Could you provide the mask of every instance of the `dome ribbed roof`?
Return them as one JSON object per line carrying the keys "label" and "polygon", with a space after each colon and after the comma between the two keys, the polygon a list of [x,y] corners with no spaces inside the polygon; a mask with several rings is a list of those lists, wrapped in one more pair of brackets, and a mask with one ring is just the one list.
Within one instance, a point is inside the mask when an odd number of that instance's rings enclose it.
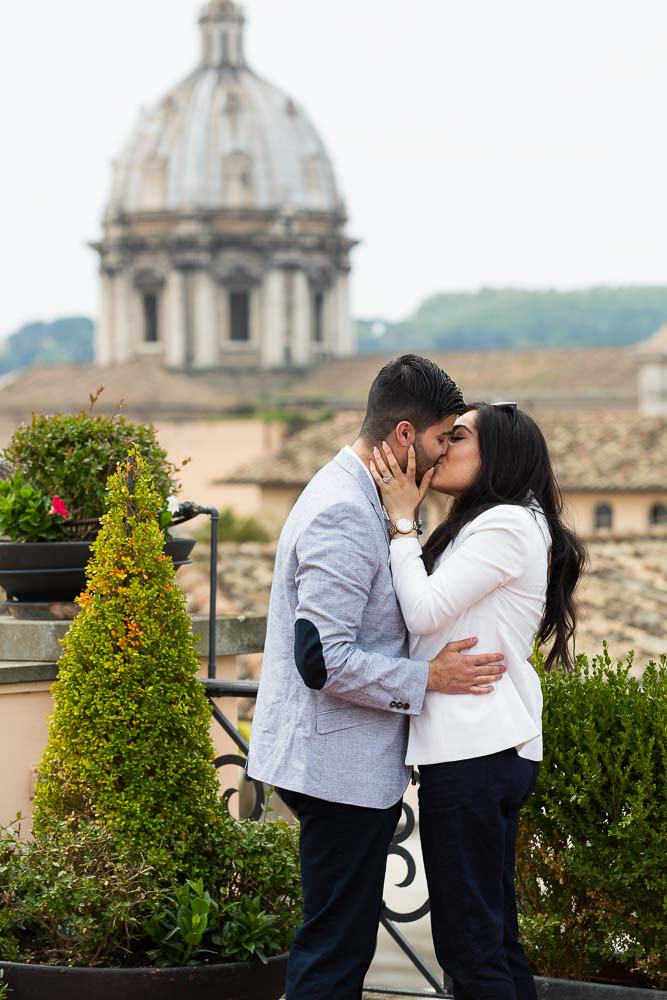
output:
{"label": "dome ribbed roof", "polygon": [[143,113],[115,168],[108,215],[162,211],[190,211],[198,209],[270,209],[287,206],[297,210],[339,212],[343,209],[330,159],[320,137],[301,107],[275,87],[259,78],[246,65],[243,50],[243,15],[231,0],[212,0],[201,17],[202,37],[202,60],[198,68],[156,106]]}

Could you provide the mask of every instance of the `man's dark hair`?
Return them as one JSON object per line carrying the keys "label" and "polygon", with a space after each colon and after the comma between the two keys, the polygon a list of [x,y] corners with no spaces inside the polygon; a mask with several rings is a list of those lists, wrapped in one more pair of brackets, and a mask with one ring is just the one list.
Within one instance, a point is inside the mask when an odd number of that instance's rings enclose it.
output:
{"label": "man's dark hair", "polygon": [[360,434],[367,441],[376,442],[386,439],[398,423],[405,420],[410,422],[418,434],[451,415],[459,415],[465,411],[466,405],[460,389],[442,369],[429,359],[413,354],[405,354],[387,363],[374,379],[369,392],[366,413]]}

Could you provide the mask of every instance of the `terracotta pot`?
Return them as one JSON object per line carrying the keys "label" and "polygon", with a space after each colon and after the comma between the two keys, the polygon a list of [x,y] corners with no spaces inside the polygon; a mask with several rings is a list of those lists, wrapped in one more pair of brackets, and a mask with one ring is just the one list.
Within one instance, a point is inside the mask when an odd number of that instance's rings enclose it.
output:
{"label": "terracotta pot", "polygon": [[5,972],[5,980],[10,988],[10,1000],[277,1000],[284,994],[287,965],[287,955],[271,958],[266,966],[258,961],[164,969],[149,968],[111,969],[73,968],[0,962],[0,966]]}
{"label": "terracotta pot", "polygon": [[[0,585],[6,592],[9,600],[36,602],[73,601],[85,588],[85,568],[90,556],[91,543],[79,541],[49,542],[13,542],[0,540]],[[166,542],[164,551],[172,557],[176,568],[190,562],[189,555],[195,543],[193,538],[176,538]]]}

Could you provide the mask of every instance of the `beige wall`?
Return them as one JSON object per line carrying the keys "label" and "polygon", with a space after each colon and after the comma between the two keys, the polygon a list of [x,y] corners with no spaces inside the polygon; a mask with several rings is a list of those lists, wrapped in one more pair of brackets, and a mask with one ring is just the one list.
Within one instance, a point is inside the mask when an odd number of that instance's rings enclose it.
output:
{"label": "beige wall", "polygon": [[259,487],[251,485],[229,485],[219,482],[239,467],[254,463],[274,454],[280,447],[284,438],[284,425],[277,422],[268,423],[260,420],[214,420],[189,422],[161,421],[156,425],[159,440],[173,462],[179,464],[186,458],[192,458],[179,475],[182,486],[179,499],[190,500],[205,506],[214,506],[221,510],[230,506],[240,517],[256,513],[261,505],[261,492]]}
{"label": "beige wall", "polygon": [[[650,516],[651,507],[656,503],[667,505],[667,491],[663,493],[605,493],[588,494],[570,492],[565,495],[565,501],[570,520],[576,531],[585,537],[609,535],[645,535],[651,533]],[[595,529],[595,508],[601,504],[608,504],[612,510],[612,529]]]}
{"label": "beige wall", "polygon": [[266,525],[268,530],[277,536],[302,490],[292,487],[259,487],[261,516]]}
{"label": "beige wall", "polygon": [[53,709],[49,683],[31,683],[0,686],[0,826],[4,826],[13,821],[19,812],[26,820],[26,824],[21,830],[27,834],[32,811],[36,766],[46,744],[48,729],[48,717]]}

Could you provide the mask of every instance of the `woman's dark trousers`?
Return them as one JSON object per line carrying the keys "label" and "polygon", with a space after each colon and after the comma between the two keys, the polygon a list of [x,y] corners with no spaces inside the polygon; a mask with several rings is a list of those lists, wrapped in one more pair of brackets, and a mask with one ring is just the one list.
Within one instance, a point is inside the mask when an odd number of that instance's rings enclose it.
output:
{"label": "woman's dark trousers", "polygon": [[290,791],[279,790],[280,797],[296,814],[300,822],[301,875],[304,901],[303,921],[294,938],[288,964],[286,1000],[361,1000],[364,979],[375,950],[378,930],[388,849],[401,813],[401,802],[387,809],[373,809],[330,802]]}
{"label": "woman's dark trousers", "polygon": [[514,881],[516,839],[520,809],[534,788],[538,770],[538,763],[519,757],[514,749],[467,760],[420,766],[420,833],[430,899],[432,931],[436,955],[445,972],[452,978],[455,1000],[537,1000],[534,980],[519,939]]}

